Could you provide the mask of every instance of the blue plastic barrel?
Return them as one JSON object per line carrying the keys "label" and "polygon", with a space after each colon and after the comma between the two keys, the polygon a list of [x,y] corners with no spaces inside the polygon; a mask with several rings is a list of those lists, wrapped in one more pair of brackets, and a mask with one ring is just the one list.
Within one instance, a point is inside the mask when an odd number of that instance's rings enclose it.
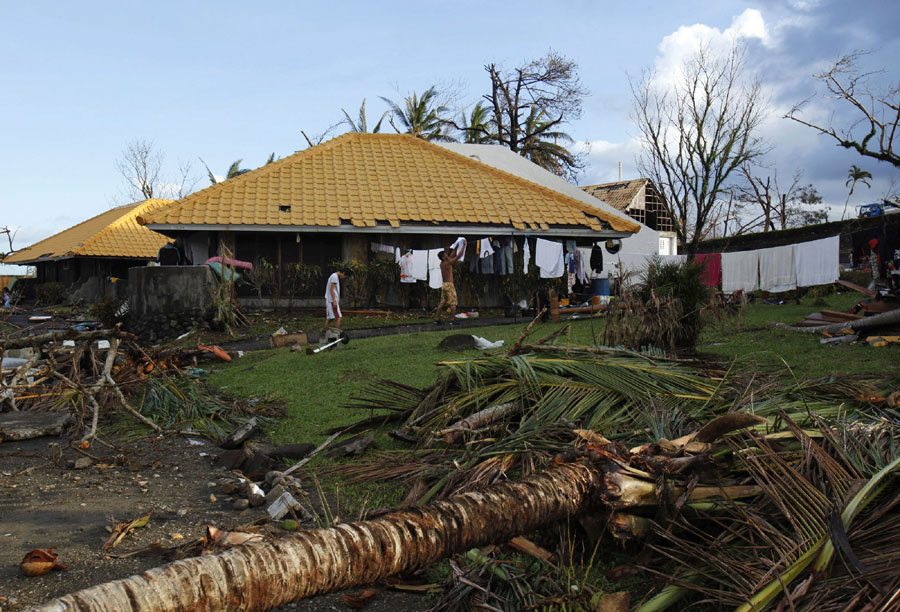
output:
{"label": "blue plastic barrel", "polygon": [[594,278],[591,283],[592,294],[599,296],[608,296],[610,293],[609,278]]}

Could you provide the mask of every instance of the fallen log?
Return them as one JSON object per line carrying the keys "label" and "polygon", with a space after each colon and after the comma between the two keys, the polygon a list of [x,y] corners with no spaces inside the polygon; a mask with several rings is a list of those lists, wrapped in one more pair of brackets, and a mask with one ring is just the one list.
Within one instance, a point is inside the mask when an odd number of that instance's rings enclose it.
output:
{"label": "fallen log", "polygon": [[285,536],[272,542],[247,544],[216,554],[177,561],[125,579],[109,582],[58,598],[35,609],[42,612],[128,610],[133,612],[266,610],[312,595],[374,583],[386,577],[425,567],[447,556],[490,543],[501,542],[575,515],[592,501],[603,482],[603,472],[588,463],[558,465],[543,474],[515,483],[507,482],[420,507],[397,511],[377,519],[350,523]]}
{"label": "fallen log", "polygon": [[107,329],[78,332],[70,329],[64,332],[52,332],[38,335],[0,340],[0,352],[13,349],[37,346],[50,342],[60,342],[64,340],[71,340],[78,342],[91,341],[97,339],[104,339],[115,338],[135,340],[136,336],[118,329]]}
{"label": "fallen log", "polygon": [[792,326],[782,323],[774,323],[773,326],[777,328],[792,331],[807,333],[822,333],[824,332],[833,333],[842,331],[846,329],[859,330],[874,328],[884,326],[888,326],[900,322],[900,309],[895,309],[884,313],[859,319],[815,327],[806,327]]}

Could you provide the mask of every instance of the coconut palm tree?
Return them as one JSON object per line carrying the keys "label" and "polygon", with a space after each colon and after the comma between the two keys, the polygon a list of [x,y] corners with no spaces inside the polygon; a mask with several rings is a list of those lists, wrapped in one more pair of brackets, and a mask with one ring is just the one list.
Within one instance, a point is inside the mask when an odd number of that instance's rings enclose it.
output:
{"label": "coconut palm tree", "polygon": [[[240,168],[240,165],[243,160],[239,158],[230,165],[223,180],[227,180],[248,172],[251,170]],[[214,185],[220,182],[212,172],[206,163],[202,158],[199,158],[207,170],[209,179],[212,185]],[[274,156],[273,152],[272,156]]]}
{"label": "coconut palm tree", "polygon": [[568,174],[570,169],[579,167],[577,156],[559,143],[560,141],[569,143],[574,142],[571,136],[563,132],[549,129],[549,122],[545,120],[545,112],[533,106],[525,122],[524,136],[519,145],[519,153],[541,167],[560,176]]}
{"label": "coconut palm tree", "polygon": [[449,111],[448,107],[439,103],[437,90],[433,85],[420,96],[415,92],[404,98],[402,107],[391,99],[381,97],[389,105],[391,115],[388,120],[398,133],[403,132],[394,122],[394,118],[405,128],[405,132],[419,138],[430,141],[451,141],[455,140],[445,132],[448,122],[444,117]]}
{"label": "coconut palm tree", "polygon": [[[369,132],[365,107],[366,101],[364,98],[359,109],[359,116],[358,121],[354,121],[345,109],[341,109],[345,118],[341,123],[345,124],[349,127],[351,132],[360,133],[365,133]],[[390,114],[390,111],[385,111],[370,133],[376,133],[380,132],[383,120]]]}
{"label": "coconut palm tree", "polygon": [[869,181],[872,177],[871,173],[860,168],[854,164],[851,167],[848,172],[848,178],[844,185],[850,188],[842,215],[841,220],[843,220],[846,214],[849,202],[855,189],[856,183],[861,182],[871,189],[871,185]]}
{"label": "coconut palm tree", "polygon": [[463,142],[470,144],[483,144],[496,142],[496,137],[494,133],[494,125],[490,109],[484,106],[479,102],[473,108],[468,117],[463,112],[462,117],[462,124],[459,129],[464,133]]}

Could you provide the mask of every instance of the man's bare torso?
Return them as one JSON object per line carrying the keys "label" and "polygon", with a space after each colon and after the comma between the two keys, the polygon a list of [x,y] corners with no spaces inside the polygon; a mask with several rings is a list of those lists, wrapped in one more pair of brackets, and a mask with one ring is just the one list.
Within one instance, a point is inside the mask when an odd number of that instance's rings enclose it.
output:
{"label": "man's bare torso", "polygon": [[449,258],[441,261],[440,267],[442,275],[442,281],[445,283],[453,283],[453,262],[449,261]]}

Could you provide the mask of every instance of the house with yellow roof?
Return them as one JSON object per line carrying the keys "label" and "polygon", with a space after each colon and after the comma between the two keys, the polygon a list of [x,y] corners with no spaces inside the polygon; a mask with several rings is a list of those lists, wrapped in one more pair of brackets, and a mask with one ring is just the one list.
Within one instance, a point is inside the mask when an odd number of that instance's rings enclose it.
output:
{"label": "house with yellow roof", "polygon": [[334,261],[365,261],[372,256],[371,244],[386,244],[405,249],[426,249],[449,245],[458,235],[468,238],[532,236],[560,241],[573,239],[585,244],[630,236],[642,227],[630,217],[581,192],[576,197],[480,161],[472,156],[404,134],[349,133],[192,194],[174,204],[139,215],[138,221],[154,231],[181,238],[188,258],[196,262],[218,254],[224,244],[236,259],[254,262],[262,258],[280,268],[297,261],[326,268]]}
{"label": "house with yellow roof", "polygon": [[152,213],[171,204],[172,200],[151,199],[112,208],[96,216],[5,257],[2,263],[35,266],[38,283],[59,282],[75,291],[83,290],[79,297],[89,299],[106,294],[119,294],[115,280],[127,279],[129,267],[142,266],[155,259],[160,248],[173,240],[137,223],[137,216]]}

